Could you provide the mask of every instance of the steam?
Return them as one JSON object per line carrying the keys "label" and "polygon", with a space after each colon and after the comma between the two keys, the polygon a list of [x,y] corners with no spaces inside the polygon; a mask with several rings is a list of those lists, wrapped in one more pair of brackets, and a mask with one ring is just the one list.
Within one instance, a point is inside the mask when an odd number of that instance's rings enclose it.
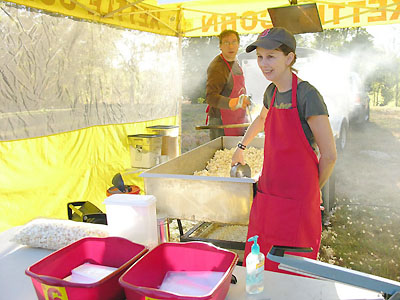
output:
{"label": "steam", "polygon": [[206,82],[208,65],[220,52],[218,45],[218,38],[215,37],[211,38],[196,38],[184,39],[182,44],[183,46],[183,94],[185,98],[189,98],[193,101],[200,97],[205,97]]}
{"label": "steam", "polygon": [[358,69],[358,73],[359,73],[362,80],[366,80],[375,72],[379,69],[382,68],[390,72],[396,71],[396,58],[395,53],[383,51],[375,49],[363,49],[357,48],[352,50],[344,57],[354,68]]}

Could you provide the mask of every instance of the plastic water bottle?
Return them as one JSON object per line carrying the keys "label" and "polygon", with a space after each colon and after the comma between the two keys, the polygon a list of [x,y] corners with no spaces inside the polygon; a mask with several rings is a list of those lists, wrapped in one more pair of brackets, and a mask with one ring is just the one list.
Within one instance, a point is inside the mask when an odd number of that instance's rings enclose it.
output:
{"label": "plastic water bottle", "polygon": [[249,242],[253,241],[254,242],[251,248],[251,251],[246,258],[246,292],[250,294],[257,294],[262,292],[264,288],[264,267],[265,259],[264,254],[260,252],[260,248],[257,242],[258,237],[257,235],[248,239]]}

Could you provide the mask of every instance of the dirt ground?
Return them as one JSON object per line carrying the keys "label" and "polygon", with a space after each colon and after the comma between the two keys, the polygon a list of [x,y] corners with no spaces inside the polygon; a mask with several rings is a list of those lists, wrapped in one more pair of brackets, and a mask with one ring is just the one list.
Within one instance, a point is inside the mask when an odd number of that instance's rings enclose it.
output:
{"label": "dirt ground", "polygon": [[400,210],[400,109],[390,108],[382,108],[379,107],[371,109],[370,121],[364,124],[351,127],[347,148],[339,157],[336,168],[337,174],[337,180],[336,191],[339,197],[342,195],[348,198],[358,200],[366,205],[385,206]]}

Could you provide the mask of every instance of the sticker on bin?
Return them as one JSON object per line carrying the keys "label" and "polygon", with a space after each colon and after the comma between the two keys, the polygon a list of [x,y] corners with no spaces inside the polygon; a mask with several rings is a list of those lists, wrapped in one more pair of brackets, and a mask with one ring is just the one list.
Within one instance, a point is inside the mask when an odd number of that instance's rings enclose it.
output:
{"label": "sticker on bin", "polygon": [[225,273],[224,272],[204,271],[168,271],[165,276],[163,281],[160,287],[160,290],[189,296],[201,296],[206,295],[214,289],[222,278]]}
{"label": "sticker on bin", "polygon": [[68,299],[65,287],[51,286],[43,284],[41,284],[42,287],[45,300],[56,300],[54,299],[61,300],[68,300]]}

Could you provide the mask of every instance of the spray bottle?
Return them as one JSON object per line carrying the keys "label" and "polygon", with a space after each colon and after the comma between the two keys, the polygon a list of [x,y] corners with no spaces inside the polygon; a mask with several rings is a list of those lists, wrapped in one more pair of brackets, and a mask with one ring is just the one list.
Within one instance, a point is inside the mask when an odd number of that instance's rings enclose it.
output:
{"label": "spray bottle", "polygon": [[264,277],[264,267],[265,259],[264,254],[260,252],[260,248],[257,242],[258,236],[256,235],[248,239],[248,242],[254,242],[251,247],[251,251],[246,258],[246,292],[250,294],[254,294],[261,293],[264,288],[263,275]]}

